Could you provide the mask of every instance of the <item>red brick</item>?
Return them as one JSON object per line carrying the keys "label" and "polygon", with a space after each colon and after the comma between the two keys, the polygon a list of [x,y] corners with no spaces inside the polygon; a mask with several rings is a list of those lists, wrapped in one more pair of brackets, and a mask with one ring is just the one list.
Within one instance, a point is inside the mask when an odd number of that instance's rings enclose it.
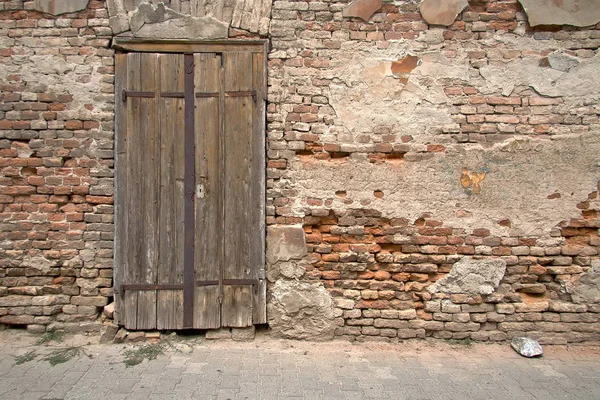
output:
{"label": "red brick", "polygon": [[72,130],[79,130],[83,128],[83,122],[78,120],[70,120],[65,122],[65,129]]}
{"label": "red brick", "polygon": [[113,204],[113,196],[97,196],[87,195],[85,198],[86,201],[93,204]]}

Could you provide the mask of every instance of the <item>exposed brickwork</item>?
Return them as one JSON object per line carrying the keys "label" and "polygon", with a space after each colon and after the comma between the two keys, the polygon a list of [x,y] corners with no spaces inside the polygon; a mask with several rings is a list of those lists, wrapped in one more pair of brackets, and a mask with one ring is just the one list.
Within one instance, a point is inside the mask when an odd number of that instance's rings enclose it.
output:
{"label": "exposed brickwork", "polygon": [[31,331],[44,331],[46,327],[71,330],[99,330],[101,325],[95,322],[102,307],[112,299],[113,243],[113,107],[114,99],[113,76],[113,51],[108,48],[112,32],[108,26],[107,12],[103,2],[92,1],[87,11],[54,17],[33,11],[0,12],[0,30],[3,36],[0,52],[0,62],[6,73],[1,79],[0,152],[0,324],[26,325]]}
{"label": "exposed brickwork", "polygon": [[[308,249],[300,281],[322,283],[335,301],[336,336],[385,340],[430,336],[456,339],[503,340],[525,332],[546,342],[562,343],[599,339],[598,304],[573,304],[566,285],[590,270],[600,247],[598,189],[590,186],[588,198],[577,199],[581,217],[569,220],[544,233],[527,235],[511,228],[518,223],[509,216],[492,220],[498,231],[479,223],[450,223],[439,216],[449,189],[430,187],[442,200],[416,218],[397,217],[404,211],[390,210],[385,202],[404,187],[340,187],[328,193],[306,181],[296,182],[296,174],[308,165],[328,173],[327,165],[391,166],[390,173],[402,174],[401,165],[417,165],[479,146],[486,150],[497,144],[506,152],[538,154],[538,139],[552,139],[560,135],[580,135],[598,132],[600,109],[597,96],[581,97],[574,93],[553,93],[518,82],[501,87],[488,81],[499,74],[498,63],[531,62],[543,72],[555,52],[583,61],[593,59],[600,45],[600,25],[592,28],[546,27],[531,29],[517,0],[474,0],[449,28],[429,28],[418,12],[418,1],[387,3],[367,21],[341,17],[347,1],[277,1],[273,3],[268,71],[267,144],[267,224],[303,225]],[[114,96],[112,34],[104,1],[91,1],[87,11],[53,17],[30,10],[32,2],[0,1],[0,62],[6,73],[0,71],[0,324],[26,325],[32,332],[49,329],[100,330],[100,309],[112,299]],[[386,94],[392,103],[408,92],[430,107],[422,115],[412,102],[416,117],[403,123],[370,123],[372,115],[359,115],[367,122],[349,127],[341,114],[348,107],[335,88],[358,88],[355,81],[343,75],[356,45],[364,54],[377,53],[381,64],[364,66],[359,75],[389,69],[395,92]],[[504,259],[508,268],[499,288],[492,295],[432,294],[426,289],[449,272],[453,264],[463,256]],[[454,189],[475,197],[488,189],[487,169],[457,172]],[[435,56],[444,57],[446,69],[457,68],[451,77],[411,75],[417,67]],[[557,202],[569,194],[547,187],[543,197]],[[241,39],[258,37],[238,28],[230,28],[229,37]],[[456,218],[472,219],[473,213],[454,204]],[[358,104],[378,100],[347,90]],[[381,115],[404,110],[397,106],[388,110],[383,102]],[[295,269],[280,279],[298,279]],[[372,193],[372,197],[354,197],[357,191]],[[387,80],[375,92],[390,89]],[[442,118],[430,111],[436,109],[448,114]],[[370,85],[377,85],[377,78],[365,77]]]}
{"label": "exposed brickwork", "polygon": [[[331,87],[340,82],[333,73],[348,43],[357,42],[376,51],[400,43],[414,43],[428,29],[418,12],[418,1],[387,4],[367,22],[342,18],[341,11],[347,2],[274,1],[271,30],[273,46],[269,62],[268,149],[268,224],[303,224],[310,254],[301,263],[306,271],[302,280],[323,282],[337,304],[336,335],[352,338],[387,340],[429,336],[454,339],[501,340],[526,333],[547,343],[564,343],[599,339],[598,305],[572,304],[564,285],[590,269],[591,260],[598,257],[598,203],[588,199],[579,205],[583,215],[554,229],[549,236],[493,236],[488,229],[464,229],[436,219],[436,208],[416,220],[389,217],[375,205],[389,193],[389,188],[373,191],[373,200],[353,199],[348,193],[362,189],[350,186],[322,197],[311,194],[319,188],[294,185],[295,170],[309,163],[336,163],[340,165],[350,160],[397,165],[425,160],[452,147],[455,152],[462,144],[477,143],[486,147],[517,135],[528,135],[533,138],[561,133],[581,133],[598,128],[599,105],[590,98],[587,103],[542,96],[529,87],[515,87],[507,93],[486,91],[478,70],[492,61],[533,57],[544,66],[544,57],[556,49],[584,58],[591,57],[600,45],[600,29],[550,28],[532,30],[528,25],[518,1],[471,1],[468,9],[448,29],[436,28],[439,39],[414,47],[411,53],[421,58],[434,50],[450,59],[468,60],[469,74],[440,83],[449,100],[452,124],[432,125],[425,119],[419,131],[406,132],[399,126],[372,126],[369,132],[348,132],[332,107]],[[426,288],[449,272],[452,265],[463,256],[499,257],[507,261],[507,271],[497,292],[488,296],[430,294]],[[509,31],[533,40],[536,49],[517,48],[511,43],[490,42],[493,35]],[[522,143],[515,141],[507,151],[520,151]],[[510,228],[510,219],[497,220],[498,226]],[[540,51],[541,42],[553,40],[546,50]],[[457,211],[458,216],[469,217],[469,212]],[[598,192],[594,190],[588,198],[596,199]],[[428,140],[418,140],[426,133]]]}
{"label": "exposed brickwork", "polygon": [[[555,231],[555,237],[543,240],[532,237],[492,237],[487,229],[478,229],[468,232],[443,226],[442,222],[426,216],[412,224],[402,219],[393,220],[382,218],[377,210],[361,209],[338,213],[332,210],[322,218],[323,208],[315,208],[312,216],[303,219],[310,252],[307,260],[311,266],[307,268],[306,279],[322,280],[334,298],[339,309],[337,334],[347,336],[375,336],[393,338],[406,338],[431,336],[441,338],[488,340],[502,340],[525,333],[538,337],[547,343],[563,343],[597,339],[599,305],[571,304],[569,295],[564,293],[564,284],[590,268],[591,257],[598,255],[600,220],[597,215],[600,204],[596,202],[585,217],[571,221]],[[489,296],[458,294],[429,294],[427,287],[450,271],[451,265],[465,255],[501,257],[507,264],[507,272],[497,292]],[[589,196],[596,199],[597,191]]]}

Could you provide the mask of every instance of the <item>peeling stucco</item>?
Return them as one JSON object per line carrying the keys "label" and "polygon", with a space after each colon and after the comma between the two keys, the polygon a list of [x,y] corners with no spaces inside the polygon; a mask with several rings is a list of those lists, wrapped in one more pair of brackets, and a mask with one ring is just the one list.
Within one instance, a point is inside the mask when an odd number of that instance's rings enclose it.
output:
{"label": "peeling stucco", "polygon": [[357,17],[367,21],[371,18],[371,16],[381,8],[383,3],[382,0],[354,0],[347,6],[342,10],[343,17]]}
{"label": "peeling stucco", "polygon": [[564,66],[558,69],[550,68],[540,68],[540,59],[533,57],[525,57],[506,62],[498,61],[485,66],[480,69],[481,76],[485,79],[485,84],[481,89],[483,93],[490,93],[503,88],[510,82],[515,86],[529,86],[541,95],[553,97],[564,97],[576,99],[583,99],[593,96],[600,96],[600,81],[596,78],[600,65],[600,54],[589,58],[583,59],[578,63],[573,62],[566,72]]}
{"label": "peeling stucco", "polygon": [[267,307],[267,314],[271,331],[274,336],[295,339],[328,340],[332,338],[335,330],[334,317],[334,303],[330,295],[321,283],[311,283],[280,279],[269,288],[269,299]]}
{"label": "peeling stucco", "polygon": [[600,0],[519,0],[523,7],[528,17],[530,26],[545,25],[569,25],[582,27],[594,25],[600,21]]}
{"label": "peeling stucco", "polygon": [[506,271],[506,261],[498,258],[484,259],[476,259],[469,257],[464,257],[454,264],[449,273],[428,288],[429,293],[467,294],[474,295],[490,295],[498,288],[503,277]]}
{"label": "peeling stucco", "polygon": [[54,15],[58,15],[80,11],[86,9],[89,2],[89,0],[35,0],[33,3],[33,9],[46,13]]}
{"label": "peeling stucco", "polygon": [[578,278],[571,282],[567,282],[567,290],[571,295],[573,302],[581,304],[592,303],[600,303],[600,260],[597,259],[592,261],[592,268],[587,272],[583,274]]}
{"label": "peeling stucco", "polygon": [[[395,162],[372,163],[360,156],[328,161],[297,161],[292,163],[290,175],[294,177],[296,188],[308,197],[331,198],[331,208],[338,210],[351,209],[361,203],[382,211],[382,216],[389,218],[405,218],[413,222],[424,213],[435,211],[435,218],[445,221],[445,225],[467,229],[486,228],[494,234],[534,235],[547,236],[560,222],[581,216],[577,206],[596,186],[600,178],[600,135],[592,133],[577,135],[561,135],[544,139],[514,138],[487,148],[477,144],[463,146],[449,145],[444,153],[431,154],[414,162],[403,160]],[[472,171],[487,169],[484,188],[476,197],[466,192],[461,183],[462,171],[465,167]],[[382,200],[373,195],[374,190],[384,190],[385,196]],[[305,205],[300,202],[293,208],[301,216]],[[334,194],[343,189],[348,194],[342,200]],[[562,193],[562,197],[549,199],[548,196],[556,192]],[[510,219],[510,228],[500,223]]]}
{"label": "peeling stucco", "polygon": [[438,25],[449,26],[453,24],[456,18],[468,5],[468,0],[423,0],[419,7],[422,16],[429,25]]}

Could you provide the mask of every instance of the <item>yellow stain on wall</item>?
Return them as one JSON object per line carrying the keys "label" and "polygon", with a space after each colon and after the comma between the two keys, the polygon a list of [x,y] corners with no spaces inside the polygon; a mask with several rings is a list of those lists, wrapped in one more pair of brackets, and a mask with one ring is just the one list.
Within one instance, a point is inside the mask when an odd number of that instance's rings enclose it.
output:
{"label": "yellow stain on wall", "polygon": [[487,167],[480,173],[475,172],[470,170],[466,168],[462,168],[461,185],[470,193],[476,194],[480,193],[481,189],[481,183],[485,178],[487,171]]}

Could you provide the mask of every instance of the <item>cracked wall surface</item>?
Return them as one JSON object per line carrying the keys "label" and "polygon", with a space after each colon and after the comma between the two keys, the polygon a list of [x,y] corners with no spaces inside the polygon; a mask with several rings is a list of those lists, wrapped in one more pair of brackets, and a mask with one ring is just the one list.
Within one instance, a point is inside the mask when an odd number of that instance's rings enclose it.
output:
{"label": "cracked wall surface", "polygon": [[[600,148],[598,66],[599,28],[531,28],[541,9],[523,7],[516,1],[456,2],[421,2],[384,3],[373,15],[350,13],[331,3],[328,16],[296,3],[291,13],[288,2],[274,2],[271,26],[272,48],[269,65],[268,150],[268,225],[303,225],[308,253],[275,280],[321,281],[335,301],[335,335],[351,339],[392,341],[415,337],[468,338],[479,340],[505,340],[523,333],[547,343],[565,343],[597,339],[596,273],[591,271],[598,259]],[[571,18],[557,24],[576,25],[583,21],[573,12]]]}
{"label": "cracked wall surface", "polygon": [[[102,307],[112,299],[112,238],[114,57],[109,45],[113,37],[208,39],[269,37],[267,128],[267,300],[270,331],[280,337],[320,340],[335,336],[355,340],[395,341],[417,337],[498,341],[525,334],[548,344],[599,340],[598,276],[600,212],[600,88],[598,84],[600,35],[594,11],[582,12],[587,5],[577,1],[551,2],[555,10],[548,20],[547,1],[490,0],[485,2],[379,1],[191,1],[89,0],[87,8],[56,15],[35,9],[44,2],[0,2],[0,79],[2,102],[0,121],[0,324],[25,325],[35,333],[51,329],[98,331],[103,324]],[[63,4],[83,8],[78,1]]]}

